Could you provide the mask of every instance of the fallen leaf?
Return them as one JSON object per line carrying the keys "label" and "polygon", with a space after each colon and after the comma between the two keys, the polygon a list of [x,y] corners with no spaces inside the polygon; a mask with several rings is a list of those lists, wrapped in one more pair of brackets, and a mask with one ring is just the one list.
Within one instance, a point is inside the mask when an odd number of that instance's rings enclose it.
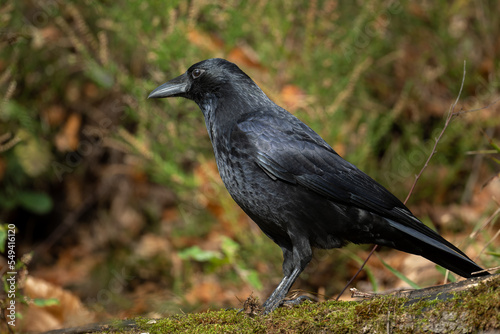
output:
{"label": "fallen leaf", "polygon": [[266,71],[264,66],[259,61],[257,53],[249,46],[242,44],[232,49],[227,56],[227,59],[232,62],[236,63],[240,66],[243,66],[247,68],[252,68],[257,69],[261,71]]}
{"label": "fallen leaf", "polygon": [[58,126],[63,123],[64,120],[66,116],[66,112],[64,108],[62,106],[58,105],[52,105],[42,111],[42,114],[47,123],[52,127],[54,127]]}
{"label": "fallen leaf", "polygon": [[193,44],[202,49],[212,52],[219,52],[223,48],[224,44],[223,40],[213,34],[209,34],[199,31],[195,29],[189,29],[187,36],[189,41]]}
{"label": "fallen leaf", "polygon": [[79,142],[79,132],[81,125],[81,115],[76,113],[72,113],[68,118],[63,128],[57,135],[55,139],[55,144],[58,150],[62,152],[69,151],[74,151],[77,149]]}
{"label": "fallen leaf", "polygon": [[138,245],[134,249],[136,254],[142,258],[148,259],[153,257],[156,255],[160,255],[169,258],[171,252],[168,240],[164,237],[156,235],[150,233],[142,236],[139,241]]}
{"label": "fallen leaf", "polygon": [[283,87],[280,93],[281,95],[281,99],[285,105],[285,108],[293,112],[294,111],[305,105],[305,101],[306,95],[299,87],[291,84],[288,84]]}
{"label": "fallen leaf", "polygon": [[44,307],[37,306],[33,303],[28,303],[22,311],[23,317],[20,321],[19,332],[39,332],[68,327],[80,326],[94,321],[95,315],[84,306],[79,297],[60,287],[38,278],[28,276],[25,283],[24,290],[24,294],[31,299],[57,299],[58,303],[51,303]]}

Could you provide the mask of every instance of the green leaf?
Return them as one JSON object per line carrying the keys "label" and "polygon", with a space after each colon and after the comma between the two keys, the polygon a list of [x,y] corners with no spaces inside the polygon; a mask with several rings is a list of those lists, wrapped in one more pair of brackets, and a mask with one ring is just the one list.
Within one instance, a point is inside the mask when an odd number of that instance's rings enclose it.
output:
{"label": "green leaf", "polygon": [[37,214],[46,214],[52,210],[53,204],[51,197],[44,193],[32,191],[22,191],[17,194],[17,199],[20,205],[26,209]]}
{"label": "green leaf", "polygon": [[224,255],[230,259],[233,259],[237,253],[240,248],[240,245],[229,237],[224,236],[221,244],[221,248]]}
{"label": "green leaf", "polygon": [[3,287],[3,289],[7,294],[9,290],[9,285],[6,280],[5,277],[5,275],[2,275]]}
{"label": "green leaf", "polygon": [[33,302],[36,306],[43,307],[57,305],[61,304],[57,298],[50,298],[46,299],[42,298],[35,298],[34,300],[33,298]]}
{"label": "green leaf", "polygon": [[258,290],[261,290],[263,287],[262,283],[259,278],[258,275],[257,271],[253,270],[248,270],[248,273],[246,278],[249,284],[254,288]]}
{"label": "green leaf", "polygon": [[89,60],[86,64],[85,70],[85,74],[98,85],[103,88],[108,88],[108,89],[112,87],[114,83],[114,79],[111,73],[106,69],[102,66],[93,61]]}
{"label": "green leaf", "polygon": [[421,287],[417,284],[412,281],[400,272],[385,262],[382,258],[377,255],[377,256],[385,267],[390,271],[397,277],[402,280],[413,288],[416,289],[420,289]]}
{"label": "green leaf", "polygon": [[[438,265],[436,265],[436,269],[445,276],[446,276],[447,269],[444,268]],[[450,271],[448,274],[448,280],[451,282],[456,282],[456,278]]]}
{"label": "green leaf", "polygon": [[25,130],[30,133],[35,133],[36,125],[34,118],[29,109],[18,103],[13,100],[9,100],[2,103],[2,108],[0,108],[0,120],[3,122],[11,121],[12,122],[18,122],[21,128]]}
{"label": "green leaf", "polygon": [[500,257],[500,253],[496,252],[486,252],[486,254],[491,255],[495,257]]}
{"label": "green leaf", "polygon": [[13,196],[10,196],[0,193],[0,207],[6,210],[10,210],[16,207],[18,203],[17,198]]}
{"label": "green leaf", "polygon": [[0,252],[3,253],[5,252],[5,248],[7,237],[7,231],[6,224],[1,224],[0,227]]}
{"label": "green leaf", "polygon": [[500,153],[500,146],[494,142],[491,138],[489,138],[489,142],[492,147],[499,153]]}
{"label": "green leaf", "polygon": [[185,260],[189,259],[193,259],[197,261],[204,262],[211,261],[215,259],[220,259],[223,257],[221,253],[214,251],[207,251],[203,250],[198,246],[193,246],[180,251],[179,254],[178,254],[180,258]]}
{"label": "green leaf", "polygon": [[32,177],[36,177],[39,176],[48,169],[52,160],[51,148],[49,143],[32,135],[24,130],[20,130],[17,134],[18,137],[23,138],[23,141],[14,147],[14,152],[22,168],[26,174]]}

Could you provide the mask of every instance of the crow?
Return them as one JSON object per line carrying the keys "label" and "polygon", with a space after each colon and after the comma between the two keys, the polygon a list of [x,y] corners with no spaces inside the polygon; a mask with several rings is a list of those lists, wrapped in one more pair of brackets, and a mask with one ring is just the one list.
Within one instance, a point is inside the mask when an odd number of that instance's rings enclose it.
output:
{"label": "crow", "polygon": [[311,260],[313,248],[328,249],[341,247],[350,242],[358,244],[367,243],[386,246],[402,251],[422,256],[466,278],[473,277],[472,273],[482,269],[455,246],[418,220],[403,203],[382,186],[339,155],[311,128],[274,102],[259,88],[257,84],[236,65],[224,59],[215,58],[205,60],[192,65],[185,73],[163,84],[152,91],[147,98],[183,97],[195,101],[202,111],[220,175],[225,186],[234,200],[265,234],[279,246],[283,253],[283,279],[262,306],[265,314],[286,303],[295,304],[305,299],[301,297],[285,301],[286,295],[297,278]]}

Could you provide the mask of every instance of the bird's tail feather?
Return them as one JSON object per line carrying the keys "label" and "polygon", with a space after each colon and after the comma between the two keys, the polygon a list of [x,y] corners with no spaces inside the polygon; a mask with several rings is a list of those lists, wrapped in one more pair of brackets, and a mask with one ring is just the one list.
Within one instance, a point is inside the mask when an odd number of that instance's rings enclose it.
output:
{"label": "bird's tail feather", "polygon": [[[472,273],[483,269],[479,266],[456,247],[423,224],[421,226],[420,231],[408,226],[389,219],[387,220],[392,227],[405,235],[404,241],[397,245],[400,250],[422,256],[443,267],[463,277],[469,278],[471,277],[488,275],[488,273],[483,273],[472,275]],[[415,250],[419,250],[418,254]]]}

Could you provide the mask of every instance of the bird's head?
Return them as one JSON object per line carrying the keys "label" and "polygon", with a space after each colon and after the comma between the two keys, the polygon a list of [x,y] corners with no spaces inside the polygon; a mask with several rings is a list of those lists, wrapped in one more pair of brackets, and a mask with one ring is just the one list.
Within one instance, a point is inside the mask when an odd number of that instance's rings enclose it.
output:
{"label": "bird's head", "polygon": [[258,88],[250,78],[234,64],[226,60],[218,58],[214,58],[199,62],[193,65],[183,74],[163,84],[155,89],[149,94],[148,98],[184,97],[192,100],[200,104],[208,96],[220,97],[231,90],[231,88],[237,86],[243,82],[247,85],[254,86]]}

